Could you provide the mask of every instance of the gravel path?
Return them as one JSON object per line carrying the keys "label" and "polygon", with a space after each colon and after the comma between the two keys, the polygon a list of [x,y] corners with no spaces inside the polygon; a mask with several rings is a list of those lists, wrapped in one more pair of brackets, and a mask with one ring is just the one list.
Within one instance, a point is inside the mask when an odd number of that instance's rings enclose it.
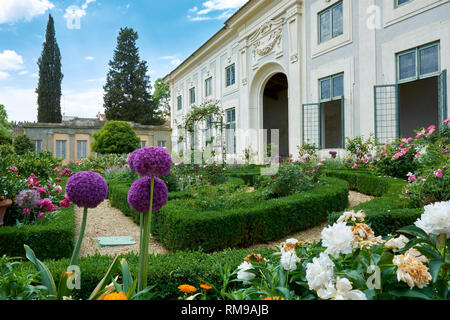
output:
{"label": "gravel path", "polygon": [[[109,201],[105,200],[98,208],[89,210],[85,234],[80,251],[80,256],[84,257],[93,255],[97,252],[102,255],[111,255],[122,254],[130,252],[139,252],[139,242],[140,228],[132,219],[126,216],[119,210],[110,206]],[[252,246],[251,249],[266,247],[274,247],[289,238],[295,238],[301,240],[305,240],[316,241],[320,240],[322,229],[327,226],[327,222],[319,226],[287,236],[278,241]],[[111,237],[114,236],[132,236],[137,243],[134,245],[101,248],[97,241],[98,237]],[[349,197],[350,207],[355,206],[360,203],[370,201],[373,197],[350,191]],[[149,253],[162,254],[169,252],[162,245],[153,239],[150,240]],[[78,236],[82,218],[83,211],[80,207],[75,209],[76,223],[76,236]]]}

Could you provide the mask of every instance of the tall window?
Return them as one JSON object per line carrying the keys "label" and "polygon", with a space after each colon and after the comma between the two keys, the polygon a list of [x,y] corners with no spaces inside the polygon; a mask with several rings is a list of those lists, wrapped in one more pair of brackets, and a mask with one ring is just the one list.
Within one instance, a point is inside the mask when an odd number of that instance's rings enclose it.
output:
{"label": "tall window", "polygon": [[66,144],[67,146],[66,140],[57,140],[56,143],[56,157],[65,160],[67,159]]}
{"label": "tall window", "polygon": [[212,95],[212,77],[211,77],[205,80],[205,97],[208,97]]}
{"label": "tall window", "polygon": [[236,117],[235,108],[231,108],[226,111],[226,127],[225,125],[226,133],[226,143],[227,153],[231,154],[235,154],[236,152],[236,132],[235,134],[236,126]]}
{"label": "tall window", "polygon": [[80,160],[86,158],[87,158],[87,141],[85,140],[78,140],[77,143],[77,159]]}
{"label": "tall window", "polygon": [[343,86],[344,74],[343,73],[324,78],[319,80],[320,96],[320,102],[340,99],[343,95]]}
{"label": "tall window", "polygon": [[440,53],[439,55],[440,46],[439,42],[419,47],[403,52],[397,54],[397,76],[398,82],[406,82],[425,78],[436,75],[440,70]]}
{"label": "tall window", "polygon": [[319,43],[321,43],[336,37],[343,34],[343,2],[341,1],[336,4],[319,13],[318,16],[319,22],[318,24],[319,28],[318,33],[319,31]]}
{"label": "tall window", "polygon": [[141,148],[145,148],[146,146],[146,141],[142,141],[142,139],[140,142]]}
{"label": "tall window", "polygon": [[177,110],[182,110],[182,97],[181,95],[177,97]]}
{"label": "tall window", "polygon": [[235,84],[235,64],[232,64],[226,68],[226,85],[227,87]]}
{"label": "tall window", "polygon": [[190,94],[190,102],[191,106],[193,104],[195,104],[196,100],[195,92],[195,88],[196,87],[192,88],[189,90]]}
{"label": "tall window", "polygon": [[36,153],[40,153],[42,150],[42,140],[36,140],[34,141],[35,145],[35,151]]}
{"label": "tall window", "polygon": [[394,0],[395,4],[395,6],[396,8],[402,5],[412,1],[413,0]]}

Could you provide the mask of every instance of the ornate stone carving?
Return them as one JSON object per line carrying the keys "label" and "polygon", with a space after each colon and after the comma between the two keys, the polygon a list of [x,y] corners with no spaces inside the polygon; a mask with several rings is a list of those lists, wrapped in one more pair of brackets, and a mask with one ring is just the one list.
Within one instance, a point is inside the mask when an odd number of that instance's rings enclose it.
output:
{"label": "ornate stone carving", "polygon": [[295,55],[291,55],[290,60],[291,63],[294,63],[298,61],[298,54],[293,54]]}
{"label": "ornate stone carving", "polygon": [[253,63],[256,64],[260,58],[265,56],[276,50],[277,56],[281,56],[283,51],[282,45],[283,33],[283,25],[285,22],[285,18],[281,18],[277,20],[271,20],[265,23],[256,31],[250,36],[249,41],[252,46],[253,44]]}

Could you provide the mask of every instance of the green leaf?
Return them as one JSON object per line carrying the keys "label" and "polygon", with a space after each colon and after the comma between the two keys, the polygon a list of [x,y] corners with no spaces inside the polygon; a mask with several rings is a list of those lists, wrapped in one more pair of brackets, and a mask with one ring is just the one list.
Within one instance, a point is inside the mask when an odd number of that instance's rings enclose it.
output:
{"label": "green leaf", "polygon": [[37,269],[39,272],[41,277],[42,283],[46,288],[47,286],[49,298],[54,299],[56,299],[58,295],[55,283],[53,277],[50,272],[46,265],[36,258],[34,251],[29,247],[26,245],[24,245],[25,250],[27,259],[31,261]]}
{"label": "green leaf", "polygon": [[432,300],[432,298],[421,292],[414,289],[405,289],[401,290],[394,290],[389,292],[391,295],[402,298],[404,297],[417,299],[428,300]]}
{"label": "green leaf", "polygon": [[118,261],[119,256],[116,256],[114,260],[110,266],[107,272],[103,278],[99,283],[92,293],[88,300],[95,300],[101,295],[105,288],[106,288],[108,279],[110,278],[115,271],[118,265],[119,259]]}
{"label": "green leaf", "polygon": [[404,227],[397,231],[403,233],[404,233],[418,237],[428,240],[430,239],[427,233],[421,229],[414,225],[409,226],[405,227]]}
{"label": "green leaf", "polygon": [[432,277],[434,284],[438,279],[439,270],[444,263],[445,262],[441,259],[434,259],[429,262],[430,269],[430,273]]}

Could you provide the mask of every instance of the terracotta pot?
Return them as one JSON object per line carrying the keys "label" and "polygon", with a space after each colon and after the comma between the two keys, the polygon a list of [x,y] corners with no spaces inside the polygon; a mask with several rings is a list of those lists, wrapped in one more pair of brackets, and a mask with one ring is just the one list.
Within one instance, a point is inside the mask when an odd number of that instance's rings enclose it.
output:
{"label": "terracotta pot", "polygon": [[0,204],[0,226],[3,226],[4,222],[4,218],[6,211],[10,206],[11,208],[12,202],[13,204],[12,200],[8,199],[4,201],[1,201]]}

